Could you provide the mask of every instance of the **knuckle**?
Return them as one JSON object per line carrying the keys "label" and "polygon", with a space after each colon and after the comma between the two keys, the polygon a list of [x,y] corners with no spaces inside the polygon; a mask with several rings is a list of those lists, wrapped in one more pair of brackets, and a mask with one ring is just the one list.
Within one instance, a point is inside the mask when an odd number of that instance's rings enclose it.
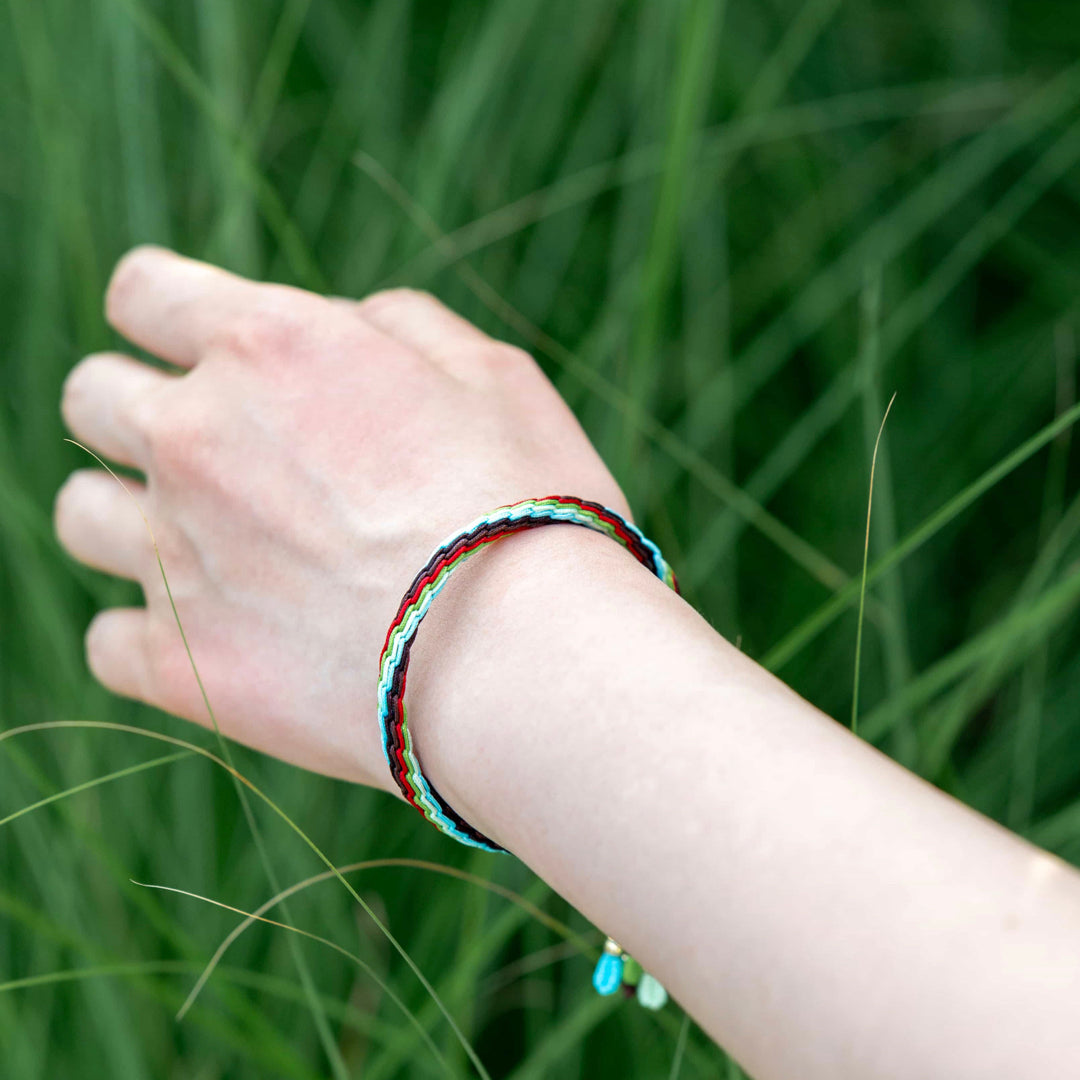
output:
{"label": "knuckle", "polygon": [[154,682],[161,683],[167,676],[169,671],[175,628],[169,626],[162,618],[151,618],[148,623],[144,640],[145,656],[145,668]]}
{"label": "knuckle", "polygon": [[242,359],[263,360],[286,357],[296,350],[304,334],[309,332],[312,323],[310,310],[300,311],[295,304],[269,299],[252,311],[228,319],[212,337],[211,348]]}
{"label": "knuckle", "polygon": [[533,356],[525,349],[511,344],[498,342],[494,351],[498,354],[499,360],[504,366],[525,367],[532,368],[536,365]]}
{"label": "knuckle", "polygon": [[186,653],[181,646],[176,624],[164,615],[150,615],[141,644],[142,699],[149,701],[158,701],[164,704],[177,702],[182,695],[181,689],[191,677],[191,668]]}
{"label": "knuckle", "polygon": [[147,555],[147,573],[144,587],[148,586],[154,597],[164,597],[163,584],[158,559],[165,570],[173,587],[182,588],[188,583],[193,566],[198,567],[198,557],[181,528],[165,514],[158,513],[154,522],[154,535],[151,543],[149,536],[145,548]]}
{"label": "knuckle", "polygon": [[358,302],[358,308],[361,314],[372,315],[383,314],[411,307],[425,306],[439,303],[433,295],[425,291],[401,286],[378,291]]}
{"label": "knuckle", "polygon": [[189,476],[200,472],[213,451],[211,444],[214,432],[214,424],[210,409],[203,399],[178,396],[166,403],[152,395],[134,405],[152,469],[157,474]]}
{"label": "knuckle", "polygon": [[265,318],[251,314],[233,315],[213,332],[209,343],[211,351],[223,353],[236,357],[253,358],[265,355],[276,342],[276,331],[272,332]]}
{"label": "knuckle", "polygon": [[133,432],[142,440],[149,441],[160,425],[167,408],[165,393],[161,390],[143,390],[122,397],[115,403],[116,417],[122,427]]}
{"label": "knuckle", "polygon": [[489,374],[497,376],[521,369],[534,367],[535,363],[531,355],[522,348],[502,342],[494,341],[489,344],[473,347],[475,361],[478,366]]}

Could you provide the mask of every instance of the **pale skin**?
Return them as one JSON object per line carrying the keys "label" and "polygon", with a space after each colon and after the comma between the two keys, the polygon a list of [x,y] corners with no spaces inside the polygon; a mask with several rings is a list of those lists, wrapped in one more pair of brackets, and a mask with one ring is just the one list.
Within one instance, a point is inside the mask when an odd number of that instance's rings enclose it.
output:
{"label": "pale skin", "polygon": [[[409,673],[410,724],[426,770],[453,807],[514,853],[634,954],[757,1080],[1080,1076],[1080,874],[923,783],[828,719],[720,637],[690,608],[610,540],[563,525],[504,540],[468,563],[439,597],[419,636]],[[177,367],[168,374],[119,353],[88,356],[65,384],[62,413],[76,440],[146,477],[133,487],[153,527],[194,656],[225,734],[304,768],[391,790],[374,716],[378,649],[404,590],[437,543],[484,511],[525,497],[569,493],[630,513],[621,492],[567,407],[527,353],[491,339],[427,295],[396,289],[357,303],[251,282],[156,248],[137,248],[119,263],[107,293],[106,318],[125,338]],[[76,471],[56,498],[56,532],[71,555],[92,567],[141,583],[147,606],[99,613],[86,634],[88,666],[105,687],[200,723],[209,722],[167,601],[146,529],[126,493],[102,469]]]}

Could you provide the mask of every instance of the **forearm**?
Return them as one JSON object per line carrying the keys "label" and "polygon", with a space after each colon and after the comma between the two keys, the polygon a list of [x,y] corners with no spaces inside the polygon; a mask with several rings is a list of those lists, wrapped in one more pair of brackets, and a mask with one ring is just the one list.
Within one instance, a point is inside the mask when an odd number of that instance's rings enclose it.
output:
{"label": "forearm", "polygon": [[629,949],[757,1078],[913,1076],[1074,1075],[1080,1056],[1080,887],[1075,873],[924,784],[827,719],[719,637],[687,606],[607,540],[571,528],[550,528],[501,544],[474,561],[440,598],[416,649],[410,680],[410,715],[427,770],[454,807],[505,845]]}

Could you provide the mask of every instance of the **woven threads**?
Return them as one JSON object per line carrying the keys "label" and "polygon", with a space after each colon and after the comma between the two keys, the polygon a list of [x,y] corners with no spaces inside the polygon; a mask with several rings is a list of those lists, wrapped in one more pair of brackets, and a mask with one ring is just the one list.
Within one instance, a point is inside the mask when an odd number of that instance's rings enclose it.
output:
{"label": "woven threads", "polygon": [[491,851],[505,850],[463,820],[440,795],[423,773],[411,739],[403,700],[411,647],[423,618],[454,570],[485,546],[513,533],[551,524],[571,524],[605,534],[625,547],[636,559],[677,592],[677,579],[657,548],[638,529],[615,512],[599,504],[566,496],[552,496],[541,499],[530,499],[500,508],[474,521],[440,545],[410,585],[389,628],[380,659],[378,691],[378,715],[385,756],[392,775],[407,801],[445,834],[469,846]]}

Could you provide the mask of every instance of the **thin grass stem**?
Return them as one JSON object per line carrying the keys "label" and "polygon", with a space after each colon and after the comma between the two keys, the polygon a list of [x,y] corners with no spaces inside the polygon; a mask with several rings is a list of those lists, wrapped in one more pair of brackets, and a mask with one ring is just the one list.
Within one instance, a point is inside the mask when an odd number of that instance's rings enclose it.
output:
{"label": "thin grass stem", "polygon": [[866,592],[871,520],[875,472],[879,446],[888,416],[896,397],[895,391],[886,408],[875,442],[871,462],[862,571],[860,583],[852,698],[851,729],[853,733],[857,733],[862,643]]}

